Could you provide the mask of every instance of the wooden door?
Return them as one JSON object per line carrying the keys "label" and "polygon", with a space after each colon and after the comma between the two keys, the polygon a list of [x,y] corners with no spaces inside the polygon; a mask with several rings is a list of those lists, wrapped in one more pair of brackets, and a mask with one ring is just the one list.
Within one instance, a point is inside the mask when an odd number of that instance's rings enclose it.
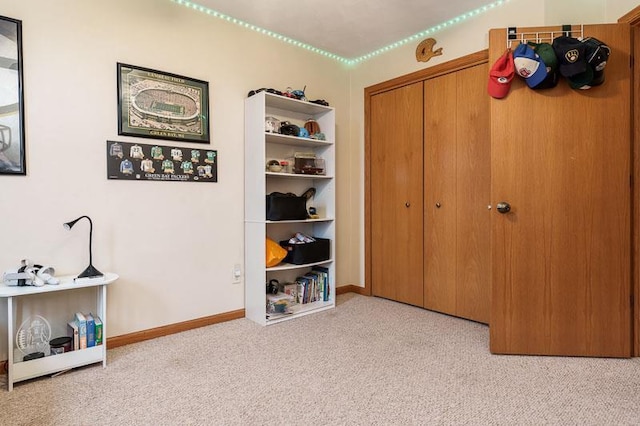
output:
{"label": "wooden door", "polygon": [[[630,274],[630,201],[631,115],[630,28],[625,25],[584,25],[584,35],[596,37],[611,46],[611,54],[605,70],[606,78],[604,85],[586,91],[572,90],[563,78],[555,88],[539,92],[531,90],[516,77],[507,97],[501,100],[491,99],[491,173],[493,210],[492,215],[492,302],[490,336],[492,353],[628,357],[631,353]],[[506,37],[505,30],[491,30],[489,65],[505,51]],[[498,202],[510,202],[511,212],[502,215],[495,208]],[[547,29],[517,29],[522,32]]]}
{"label": "wooden door", "polygon": [[425,261],[424,308],[483,322],[489,323],[490,301],[490,216],[487,206],[490,202],[490,164],[489,103],[486,92],[487,64],[482,64],[433,78],[425,81],[425,138]]}
{"label": "wooden door", "polygon": [[466,318],[485,323],[490,322],[491,280],[490,272],[491,264],[491,212],[487,208],[490,203],[490,127],[489,100],[486,94],[487,77],[489,69],[487,63],[468,68],[457,73],[458,82],[457,87],[458,102],[456,127],[457,131],[457,145],[456,168],[457,174],[456,197],[457,244],[456,255],[457,261],[456,265],[457,279],[456,291],[457,315]]}
{"label": "wooden door", "polygon": [[456,314],[456,280],[457,220],[456,216],[457,202],[456,192],[457,136],[457,73],[442,75],[425,81],[424,112],[425,131],[424,138],[425,226],[425,249],[424,308],[454,315]]}
{"label": "wooden door", "polygon": [[370,105],[370,139],[371,165],[370,169],[371,193],[371,278],[373,295],[419,306],[423,306],[423,218],[422,113],[423,83],[419,82],[371,96]]}

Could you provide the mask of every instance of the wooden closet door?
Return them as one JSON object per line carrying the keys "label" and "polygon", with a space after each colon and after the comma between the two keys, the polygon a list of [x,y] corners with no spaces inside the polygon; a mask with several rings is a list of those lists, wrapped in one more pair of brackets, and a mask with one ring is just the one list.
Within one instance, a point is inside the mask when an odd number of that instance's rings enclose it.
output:
{"label": "wooden closet door", "polygon": [[471,67],[425,81],[425,158],[425,270],[424,303],[425,308],[485,323],[489,323],[490,307],[490,213],[486,208],[490,203],[490,142],[489,101],[486,93],[487,63]]}
{"label": "wooden closet door", "polygon": [[489,68],[487,64],[482,64],[457,72],[457,90],[458,104],[456,117],[457,141],[456,169],[457,173],[456,198],[457,245],[456,252],[456,311],[458,316],[489,324],[490,316],[491,290],[491,211],[487,208],[490,203],[490,168],[490,129],[489,98],[486,91],[487,79]]}
{"label": "wooden closet door", "polygon": [[424,136],[425,232],[425,253],[424,307],[436,311],[456,315],[456,292],[457,208],[456,188],[457,184],[457,109],[458,101],[457,94],[457,73],[451,73],[425,81],[424,112],[425,132]]}
{"label": "wooden closet door", "polygon": [[[539,92],[531,90],[516,76],[506,99],[491,99],[491,169],[493,210],[492,215],[492,309],[490,333],[491,351],[495,353],[627,357],[631,355],[630,263],[630,212],[631,105],[630,30],[626,25],[584,25],[584,35],[596,37],[611,47],[604,84],[586,91],[572,90],[563,78],[554,89]],[[490,35],[490,65],[503,53],[507,37],[505,30],[491,30]],[[511,212],[501,215],[495,208],[498,202],[510,202]],[[539,28],[518,31],[546,31]]]}
{"label": "wooden closet door", "polygon": [[423,306],[423,216],[422,115],[423,83],[419,82],[372,96],[370,104],[370,130],[371,162],[370,174],[371,190],[371,278],[373,295],[419,306]]}

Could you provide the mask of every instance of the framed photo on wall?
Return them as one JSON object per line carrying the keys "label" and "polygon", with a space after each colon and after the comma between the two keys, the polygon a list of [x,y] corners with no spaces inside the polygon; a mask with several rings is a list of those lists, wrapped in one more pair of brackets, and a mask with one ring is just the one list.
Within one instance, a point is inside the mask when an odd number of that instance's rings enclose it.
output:
{"label": "framed photo on wall", "polygon": [[107,179],[128,180],[134,180],[188,182],[218,182],[217,150],[189,148],[182,147],[113,141],[107,141]]}
{"label": "framed photo on wall", "polygon": [[0,16],[0,174],[5,174],[26,175],[23,86],[22,57],[22,29],[20,20]]}
{"label": "framed photo on wall", "polygon": [[209,97],[208,82],[165,72],[125,64],[117,63],[118,119],[118,134],[188,142],[210,143],[209,127]]}

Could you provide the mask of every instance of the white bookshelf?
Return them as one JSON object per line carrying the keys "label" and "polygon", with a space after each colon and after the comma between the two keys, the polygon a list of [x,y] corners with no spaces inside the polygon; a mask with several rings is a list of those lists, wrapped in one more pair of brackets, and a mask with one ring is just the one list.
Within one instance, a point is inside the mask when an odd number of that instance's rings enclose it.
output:
{"label": "white bookshelf", "polygon": [[[335,307],[335,112],[333,108],[268,93],[263,91],[246,99],[245,104],[245,316],[260,325],[271,325]],[[266,304],[266,283],[273,278],[281,282],[294,282],[296,277],[311,271],[313,266],[323,266],[329,269],[330,300],[296,305],[292,309],[293,313],[284,315],[267,315]],[[331,240],[331,258],[326,261],[300,265],[282,263],[267,269],[265,262],[265,236],[277,241],[287,240],[296,232]],[[272,192],[290,192],[300,195],[310,187],[316,187],[316,194],[308,204],[316,208],[319,219],[274,221],[266,220],[266,195]],[[266,164],[269,159],[284,159],[292,157],[295,152],[314,152],[317,157],[325,160],[325,175],[309,175],[267,171]],[[325,136],[325,141],[265,132],[265,119],[267,115],[303,127],[308,118],[316,120]]]}
{"label": "white bookshelf", "polygon": [[[77,367],[100,362],[106,368],[106,347],[107,319],[106,315],[107,303],[107,285],[116,281],[120,277],[114,273],[106,273],[103,277],[89,280],[77,281],[71,276],[58,277],[61,282],[57,285],[45,285],[40,287],[32,286],[8,286],[4,283],[0,283],[0,298],[6,299],[7,315],[8,361],[8,367],[7,390],[12,392],[14,383],[41,376],[58,372]],[[15,325],[18,314],[16,310],[16,302],[18,298],[24,299],[24,303],[27,303],[28,296],[33,295],[81,289],[81,288],[93,287],[97,288],[96,311],[97,316],[101,318],[103,325],[103,344],[85,349],[53,355],[27,361],[23,361],[15,356],[14,342],[16,331]],[[69,320],[73,316],[74,312],[69,312]]]}

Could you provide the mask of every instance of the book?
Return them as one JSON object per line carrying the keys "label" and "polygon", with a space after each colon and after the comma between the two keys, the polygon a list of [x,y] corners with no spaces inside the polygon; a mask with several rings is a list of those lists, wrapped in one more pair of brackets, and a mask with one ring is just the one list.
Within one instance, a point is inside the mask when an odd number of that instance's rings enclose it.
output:
{"label": "book", "polygon": [[97,346],[102,344],[103,342],[103,325],[102,321],[99,316],[94,316],[95,330],[95,345]]}
{"label": "book", "polygon": [[296,302],[300,304],[306,303],[304,301],[305,287],[305,283],[301,280],[301,276],[296,279],[297,290],[296,295],[297,297]]}
{"label": "book", "polygon": [[87,349],[87,335],[86,318],[83,313],[77,312],[74,316],[75,321],[77,325],[78,329],[79,349]]}
{"label": "book", "polygon": [[86,314],[85,313],[86,323],[87,348],[88,347],[93,347],[96,345],[95,336],[95,323],[93,315],[90,313]]}
{"label": "book", "polygon": [[318,266],[314,266],[313,271],[319,275],[322,281],[322,296],[321,300],[326,301],[330,301],[330,288],[329,269],[326,267]]}
{"label": "book", "polygon": [[309,273],[308,273],[303,276],[307,281],[306,298],[306,303],[310,303],[315,301],[316,291],[316,277]]}
{"label": "book", "polygon": [[72,339],[72,350],[78,350],[79,348],[79,337],[78,332],[79,332],[77,324],[74,319],[74,321],[72,321],[68,322],[67,327],[68,334]]}

